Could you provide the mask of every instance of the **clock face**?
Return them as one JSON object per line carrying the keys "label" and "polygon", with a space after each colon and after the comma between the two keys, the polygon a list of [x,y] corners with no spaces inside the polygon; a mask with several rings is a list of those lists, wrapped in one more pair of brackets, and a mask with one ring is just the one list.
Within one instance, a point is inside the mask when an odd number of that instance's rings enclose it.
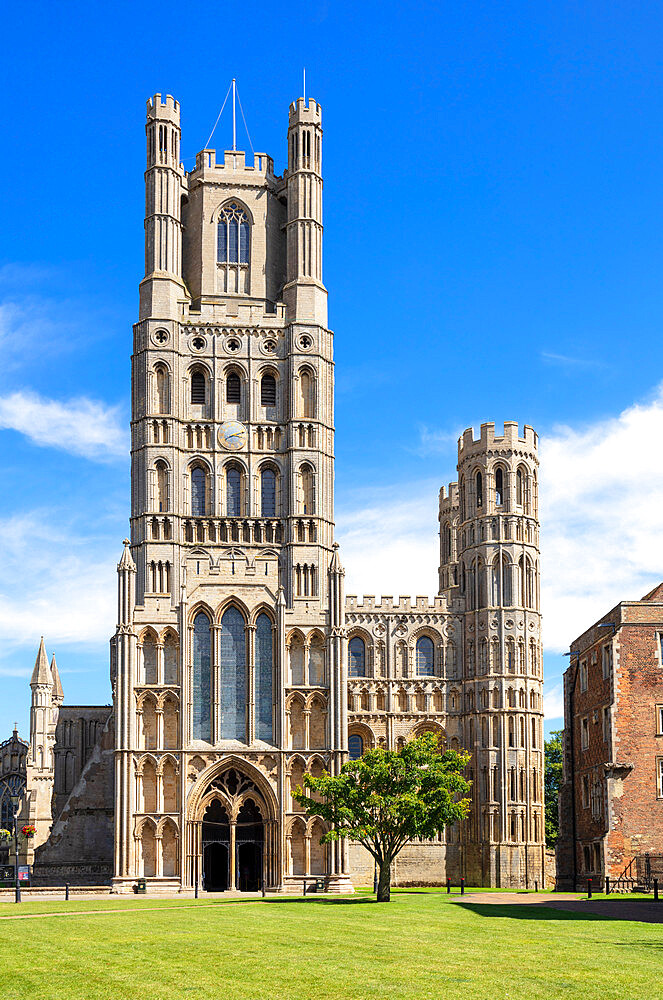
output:
{"label": "clock face", "polygon": [[219,429],[218,438],[221,446],[230,451],[239,451],[247,444],[247,429],[240,421],[225,421]]}

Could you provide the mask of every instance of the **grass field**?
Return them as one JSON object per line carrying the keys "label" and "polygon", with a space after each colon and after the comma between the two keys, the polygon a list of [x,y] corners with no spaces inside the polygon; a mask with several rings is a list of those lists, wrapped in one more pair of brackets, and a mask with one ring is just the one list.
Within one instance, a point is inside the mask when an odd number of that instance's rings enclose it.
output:
{"label": "grass field", "polygon": [[[433,1000],[458,997],[473,1000],[584,998],[646,1000],[660,995],[662,939],[660,925],[578,916],[533,905],[483,904],[475,899],[452,904],[443,892],[395,892],[390,904],[377,904],[371,895],[337,899],[282,898],[266,902],[120,899],[104,901],[36,902],[0,905],[0,915],[44,913],[27,920],[0,920],[0,966],[3,1000],[179,1000],[217,998],[224,1000],[374,1000]],[[72,917],[47,916],[65,909]]]}

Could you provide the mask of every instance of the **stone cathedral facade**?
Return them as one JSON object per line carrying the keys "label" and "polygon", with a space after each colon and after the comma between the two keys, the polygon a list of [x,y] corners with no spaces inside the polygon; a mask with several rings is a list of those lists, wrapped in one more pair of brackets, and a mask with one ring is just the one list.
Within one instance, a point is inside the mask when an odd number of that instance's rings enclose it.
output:
{"label": "stone cathedral facade", "polygon": [[[286,171],[277,177],[270,156],[204,149],[189,173],[180,164],[180,109],[175,99],[157,94],[147,105],[145,260],[132,363],[132,527],[118,567],[118,625],[111,643],[112,712],[67,801],[36,836],[35,869],[53,877],[66,863],[63,852],[86,813],[86,795],[98,794],[98,831],[78,835],[86,864],[104,839],[103,788],[112,788],[113,858],[97,858],[97,875],[106,863],[115,891],[130,891],[138,876],[164,891],[188,888],[301,891],[303,881],[321,877],[328,891],[340,892],[373,878],[372,860],[356,845],[321,845],[322,820],[306,820],[291,796],[305,773],[337,772],[345,760],[375,746],[396,748],[413,735],[431,729],[450,745],[471,750],[472,810],[469,819],[437,840],[408,846],[397,863],[393,878],[402,884],[467,878],[468,884],[518,886],[542,879],[544,823],[536,435],[530,427],[482,425],[478,439],[468,429],[458,444],[458,481],[440,493],[440,593],[435,598],[347,597],[334,526],[334,362],[322,268],[322,126],[320,105],[300,98],[289,109]],[[42,743],[56,741],[61,688],[48,715],[52,736],[31,733],[29,768],[41,762],[40,806],[56,757],[38,757]]]}

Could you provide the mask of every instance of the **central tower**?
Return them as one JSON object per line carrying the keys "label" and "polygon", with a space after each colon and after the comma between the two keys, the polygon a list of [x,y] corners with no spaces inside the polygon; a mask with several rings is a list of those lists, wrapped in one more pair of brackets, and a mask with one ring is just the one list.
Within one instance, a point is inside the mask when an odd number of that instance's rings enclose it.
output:
{"label": "central tower", "polygon": [[153,887],[292,888],[309,874],[324,876],[329,889],[349,888],[343,845],[320,846],[321,820],[302,826],[291,792],[305,771],[338,770],[346,752],[347,700],[343,646],[343,574],[334,543],[333,337],[327,326],[327,294],[322,281],[322,133],[320,105],[299,99],[289,107],[287,171],[276,177],[271,157],[259,153],[247,164],[244,151],[201,150],[189,174],[179,164],[180,114],[178,102],[158,94],[147,105],[145,264],[132,362],[132,477],[131,536],[119,565],[119,614],[111,661],[116,721],[116,782],[115,889],[129,888],[138,875],[154,880]]}

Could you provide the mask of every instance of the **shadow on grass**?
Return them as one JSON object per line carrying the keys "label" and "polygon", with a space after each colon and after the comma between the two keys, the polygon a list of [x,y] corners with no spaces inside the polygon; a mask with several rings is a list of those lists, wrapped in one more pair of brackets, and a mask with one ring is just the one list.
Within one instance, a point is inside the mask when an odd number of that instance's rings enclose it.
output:
{"label": "shadow on grass", "polygon": [[457,902],[455,905],[481,916],[495,918],[507,918],[525,920],[599,920],[624,919],[601,914],[573,909],[564,909],[551,906],[541,906],[534,904],[486,904],[467,902]]}

